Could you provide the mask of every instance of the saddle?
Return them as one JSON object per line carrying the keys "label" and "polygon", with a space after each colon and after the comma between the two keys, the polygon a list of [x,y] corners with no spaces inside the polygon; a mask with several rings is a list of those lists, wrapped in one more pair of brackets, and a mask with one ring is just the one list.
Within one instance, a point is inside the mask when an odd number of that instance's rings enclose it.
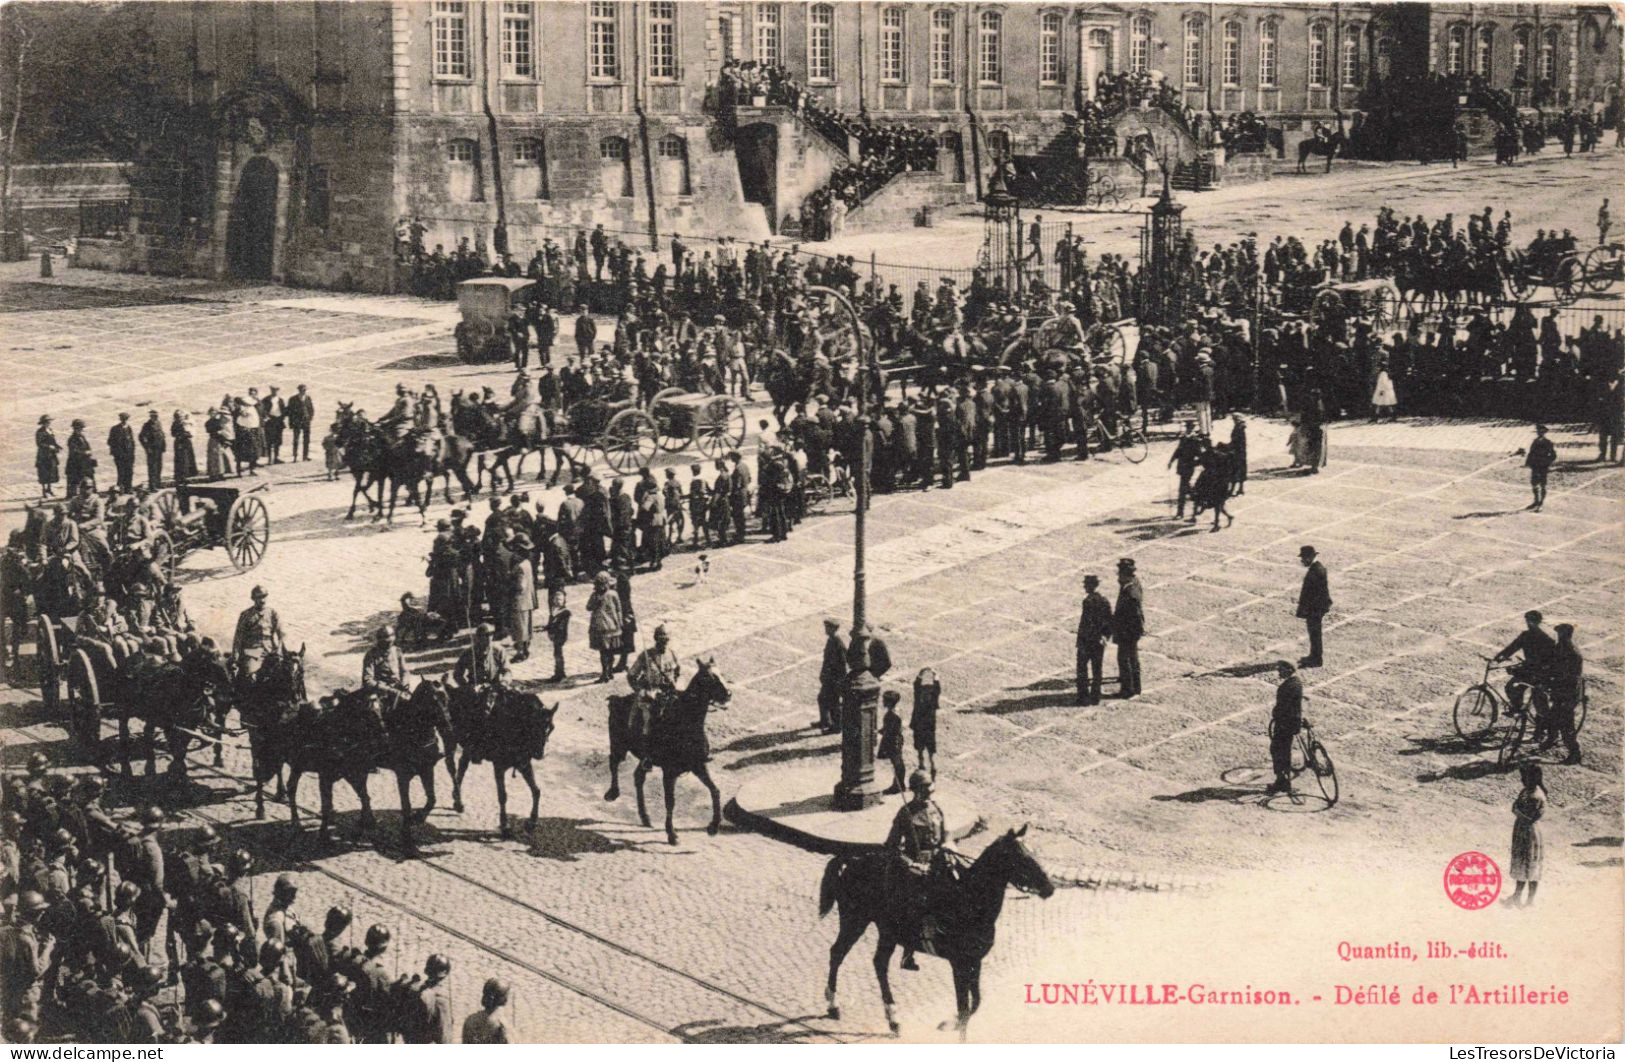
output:
{"label": "saddle", "polygon": [[886,886],[899,917],[905,943],[914,951],[940,957],[937,944],[944,928],[953,923],[957,898],[955,888],[963,871],[972,861],[944,847],[934,854],[929,870],[922,872],[900,860],[890,858],[887,869]]}

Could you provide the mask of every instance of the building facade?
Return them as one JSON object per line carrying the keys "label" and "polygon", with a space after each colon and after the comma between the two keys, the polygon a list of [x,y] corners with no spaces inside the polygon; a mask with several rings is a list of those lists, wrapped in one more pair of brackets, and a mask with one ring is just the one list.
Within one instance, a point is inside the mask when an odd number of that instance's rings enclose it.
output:
{"label": "building facade", "polygon": [[943,147],[937,178],[945,189],[972,198],[1001,154],[1040,153],[1105,76],[1141,72],[1168,85],[1196,112],[1255,112],[1281,131],[1284,149],[1338,111],[1351,113],[1371,79],[1423,73],[1478,73],[1530,105],[1585,105],[1619,93],[1621,26],[1602,4],[1170,4],[787,2],[720,0],[375,0],[294,2],[150,3],[150,31],[165,78],[211,121],[211,144],[182,166],[189,222],[185,236],[133,230],[127,245],[104,253],[152,260],[161,249],[180,270],[386,291],[399,285],[398,237],[416,219],[426,245],[492,244],[500,215],[516,255],[595,223],[644,242],[682,232],[763,237],[776,230],[854,149],[820,135],[787,108],[753,108],[738,126],[718,120],[715,87],[728,60],[780,65],[815,98],[841,112],[935,131]]}

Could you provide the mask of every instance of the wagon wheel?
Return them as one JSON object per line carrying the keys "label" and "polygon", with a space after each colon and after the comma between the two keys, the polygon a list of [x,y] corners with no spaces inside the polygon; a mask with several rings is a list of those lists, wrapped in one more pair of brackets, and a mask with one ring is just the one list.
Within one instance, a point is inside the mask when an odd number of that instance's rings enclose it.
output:
{"label": "wagon wheel", "polygon": [[646,468],[660,447],[657,427],[653,418],[642,410],[630,408],[616,413],[611,419],[600,437],[600,445],[611,468],[620,474]]}
{"label": "wagon wheel", "polygon": [[69,708],[69,730],[85,745],[93,747],[100,737],[99,721],[101,700],[98,680],[90,657],[86,649],[78,649],[70,659],[67,668],[67,692]]}
{"label": "wagon wheel", "polygon": [[180,503],[173,489],[164,489],[151,496],[143,506],[149,525],[166,530],[174,527],[180,516]]}
{"label": "wagon wheel", "polygon": [[167,531],[158,531],[152,536],[151,545],[153,560],[164,574],[166,582],[172,583],[174,579],[177,556],[172,538]]}
{"label": "wagon wheel", "polygon": [[241,570],[254,568],[263,557],[268,546],[270,530],[269,516],[263,501],[252,495],[244,495],[237,498],[228,512],[225,525],[224,544],[234,566]]}
{"label": "wagon wheel", "polygon": [[1343,315],[1345,308],[1340,294],[1334,290],[1327,289],[1321,291],[1314,296],[1311,306],[1311,312],[1313,316],[1320,318]]}
{"label": "wagon wheel", "polygon": [[1616,264],[1615,253],[1609,247],[1599,246],[1588,251],[1583,263],[1585,289],[1593,293],[1602,293],[1610,287],[1618,268]]}
{"label": "wagon wheel", "polygon": [[54,715],[60,704],[63,663],[60,645],[53,620],[48,616],[41,614],[38,621],[36,636],[36,665],[40,679],[41,699],[48,711]]}
{"label": "wagon wheel", "polygon": [[1400,302],[1396,291],[1391,288],[1383,288],[1374,294],[1372,302],[1372,324],[1375,331],[1383,331],[1400,326]]}
{"label": "wagon wheel", "polygon": [[728,396],[714,396],[695,410],[693,418],[693,443],[707,458],[716,459],[743,445],[747,429],[745,413],[742,405]]}
{"label": "wagon wheel", "polygon": [[1515,298],[1521,301],[1526,299],[1533,293],[1535,286],[1528,276],[1522,253],[1515,252],[1499,265],[1506,289]]}
{"label": "wagon wheel", "polygon": [[1552,279],[1552,286],[1559,301],[1565,305],[1572,304],[1586,289],[1584,268],[1579,258],[1571,255],[1561,260],[1555,269]]}
{"label": "wagon wheel", "polygon": [[590,449],[584,445],[574,436],[570,436],[559,443],[558,447],[572,464],[572,470],[579,468],[586,469],[590,464],[592,454]]}
{"label": "wagon wheel", "polygon": [[659,447],[665,452],[674,453],[680,451],[689,444],[689,432],[675,433],[671,430],[671,420],[660,417],[659,408],[662,402],[683,397],[688,393],[681,387],[668,387],[657,392],[649,403],[648,411],[655,420]]}
{"label": "wagon wheel", "polygon": [[1108,360],[1121,364],[1127,359],[1127,343],[1121,329],[1113,324],[1108,326],[1097,326],[1090,336],[1091,349],[1095,357],[1103,356]]}

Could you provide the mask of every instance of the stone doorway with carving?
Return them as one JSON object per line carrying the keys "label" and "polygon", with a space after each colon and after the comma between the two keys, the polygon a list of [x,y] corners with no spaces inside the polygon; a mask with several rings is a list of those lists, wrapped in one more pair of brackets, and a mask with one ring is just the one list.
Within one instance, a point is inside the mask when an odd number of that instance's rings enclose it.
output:
{"label": "stone doorway with carving", "polygon": [[243,166],[232,201],[227,233],[226,257],[230,275],[235,278],[268,280],[273,277],[279,184],[279,172],[275,163],[265,156],[255,156]]}

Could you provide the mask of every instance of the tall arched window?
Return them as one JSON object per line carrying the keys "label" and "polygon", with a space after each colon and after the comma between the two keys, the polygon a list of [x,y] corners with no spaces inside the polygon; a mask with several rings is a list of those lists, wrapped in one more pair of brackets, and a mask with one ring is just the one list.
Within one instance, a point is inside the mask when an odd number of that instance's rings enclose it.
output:
{"label": "tall arched window", "polygon": [[627,140],[619,136],[607,136],[599,140],[600,171],[601,185],[605,194],[611,197],[630,197],[633,193],[631,159]]}
{"label": "tall arched window", "polygon": [[1357,24],[1344,26],[1341,42],[1340,67],[1341,84],[1346,87],[1357,87],[1363,83],[1363,77],[1361,45],[1363,34],[1363,27]]}
{"label": "tall arched window", "polygon": [[1329,27],[1323,23],[1317,23],[1309,26],[1309,38],[1307,62],[1308,85],[1318,88],[1325,87],[1329,84],[1328,54]]}
{"label": "tall arched window", "polygon": [[1063,15],[1058,12],[1045,12],[1041,19],[1039,47],[1039,68],[1040,82],[1044,84],[1059,84],[1064,80],[1062,73],[1063,66],[1061,45],[1063,22]]}
{"label": "tall arched window", "polygon": [[1512,64],[1513,84],[1517,87],[1525,87],[1529,84],[1530,66],[1530,29],[1526,27],[1519,27],[1514,30],[1512,40]]}
{"label": "tall arched window", "polygon": [[835,64],[834,55],[834,7],[828,4],[815,4],[808,11],[807,70],[809,81],[828,82],[834,79]]}
{"label": "tall arched window", "polygon": [[1278,86],[1278,66],[1279,24],[1273,20],[1266,20],[1259,25],[1258,83],[1260,88],[1273,88]]}
{"label": "tall arched window", "polygon": [[515,141],[513,147],[514,173],[511,181],[514,199],[549,199],[545,144],[540,137],[526,137]]}
{"label": "tall arched window", "polygon": [[1002,84],[1002,16],[996,12],[988,11],[981,14],[979,21],[978,48],[978,79],[983,84]]}
{"label": "tall arched window", "polygon": [[1236,87],[1240,85],[1241,62],[1241,23],[1236,20],[1226,20],[1221,27],[1221,82],[1226,87]]}
{"label": "tall arched window", "polygon": [[1547,86],[1555,86],[1557,77],[1558,33],[1557,28],[1548,28],[1542,34],[1539,59],[1539,74],[1541,83]]}
{"label": "tall arched window", "polygon": [[1454,25],[1448,28],[1446,54],[1446,72],[1450,75],[1458,76],[1466,73],[1467,28],[1463,25]]}
{"label": "tall arched window", "polygon": [[1196,18],[1188,18],[1184,24],[1183,70],[1184,85],[1198,88],[1203,82],[1203,70],[1205,55],[1205,27],[1201,20]]}
{"label": "tall arched window", "polygon": [[1474,60],[1474,72],[1485,79],[1490,79],[1493,73],[1494,27],[1489,25],[1479,26],[1476,36]]}
{"label": "tall arched window", "polygon": [[1146,73],[1149,69],[1149,56],[1152,21],[1148,15],[1139,15],[1130,20],[1130,70],[1136,73]]}
{"label": "tall arched window", "polygon": [[668,194],[687,196],[692,194],[686,140],[674,133],[660,137],[657,143],[657,151],[660,171],[659,176],[661,189]]}
{"label": "tall arched window", "polygon": [[447,149],[448,175],[448,196],[452,201],[461,202],[483,201],[483,184],[480,155],[478,142],[472,139],[458,138],[449,141]]}

